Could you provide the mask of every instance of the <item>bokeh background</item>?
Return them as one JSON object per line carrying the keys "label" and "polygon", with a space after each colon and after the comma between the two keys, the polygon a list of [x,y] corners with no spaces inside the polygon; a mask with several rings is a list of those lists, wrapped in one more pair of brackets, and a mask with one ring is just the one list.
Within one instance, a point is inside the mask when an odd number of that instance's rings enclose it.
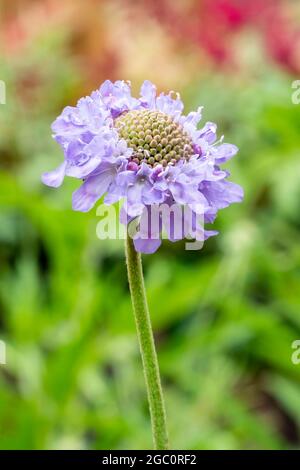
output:
{"label": "bokeh background", "polygon": [[300,448],[300,367],[291,362],[292,342],[300,338],[300,158],[300,107],[291,102],[293,80],[300,78],[300,6],[297,0],[194,0],[92,1],[76,0],[0,1],[0,79],[6,82],[6,104],[0,107],[0,339],[7,343],[7,364],[0,366],[0,448],[5,449],[123,449],[152,448],[144,383],[128,291],[122,241],[100,241],[96,237],[97,211],[86,214],[71,212],[71,194],[79,182],[69,178],[58,191],[42,186],[39,174],[56,166],[62,158],[61,150],[51,138],[50,124],[66,104],[74,105],[79,97],[88,94],[106,79],[129,79],[136,93],[145,78],[156,82],[159,91],[178,90],[185,102],[187,111],[204,104],[204,119],[219,123],[219,134],[240,147],[240,152],[229,165],[233,180],[245,187],[245,202],[222,211],[215,224],[221,235],[209,240],[201,251],[184,251],[184,244],[165,242],[156,254],[144,257],[145,274],[166,399],[172,448],[186,449],[277,449]]}

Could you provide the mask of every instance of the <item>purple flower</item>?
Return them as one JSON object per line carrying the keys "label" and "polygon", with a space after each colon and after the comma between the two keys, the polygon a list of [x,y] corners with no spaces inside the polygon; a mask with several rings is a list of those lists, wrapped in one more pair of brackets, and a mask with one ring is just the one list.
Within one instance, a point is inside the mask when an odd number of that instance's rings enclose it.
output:
{"label": "purple flower", "polygon": [[227,180],[229,173],[220,169],[220,165],[234,156],[238,150],[235,145],[218,142],[216,135],[216,124],[209,122],[198,130],[202,109],[184,115],[182,102],[178,94],[173,93],[157,95],[155,86],[149,81],[143,82],[139,99],[132,97],[130,85],[123,81],[111,82],[107,80],[91,96],[80,99],[76,107],[66,107],[52,125],[55,140],[60,144],[64,152],[64,161],[56,170],[43,174],[42,181],[49,186],[57,187],[61,185],[65,175],[83,180],[83,184],[73,193],[73,209],[85,212],[90,210],[103,195],[106,205],[124,200],[120,218],[122,223],[131,226],[134,220],[138,229],[133,236],[136,250],[146,253],[151,253],[157,250],[161,243],[162,234],[166,233],[171,242],[188,237],[203,241],[218,232],[205,230],[202,224],[214,222],[218,210],[243,199],[243,191],[241,187]]}

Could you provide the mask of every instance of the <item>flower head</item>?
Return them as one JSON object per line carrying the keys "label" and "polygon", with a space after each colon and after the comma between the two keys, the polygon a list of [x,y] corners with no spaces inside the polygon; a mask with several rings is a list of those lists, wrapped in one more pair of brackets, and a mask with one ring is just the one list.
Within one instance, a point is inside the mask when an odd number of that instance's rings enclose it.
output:
{"label": "flower head", "polygon": [[[227,180],[229,173],[218,166],[237,154],[237,146],[216,141],[216,124],[208,122],[199,130],[197,126],[201,118],[201,108],[186,115],[182,114],[183,104],[178,95],[173,93],[157,95],[155,86],[149,81],[144,82],[138,99],[132,97],[129,84],[123,81],[111,82],[106,80],[100,88],[89,96],[79,100],[76,107],[66,107],[52,125],[55,139],[64,150],[64,162],[55,170],[44,174],[42,180],[46,185],[60,187],[65,175],[83,180],[83,184],[73,193],[73,209],[85,212],[90,210],[105,193],[104,203],[111,204],[121,200],[125,201],[121,213],[121,223],[128,224],[134,220],[139,220],[141,229],[134,237],[135,248],[140,252],[152,253],[161,245],[161,234],[164,229],[170,240],[175,241],[190,236],[201,241],[218,232],[205,230],[199,220],[200,215],[203,222],[212,223],[219,209],[242,200],[243,192],[241,187]],[[162,218],[161,210],[165,206],[171,208],[178,207],[188,209],[177,218],[169,215],[169,219]],[[142,224],[153,210],[158,214],[157,223]]]}

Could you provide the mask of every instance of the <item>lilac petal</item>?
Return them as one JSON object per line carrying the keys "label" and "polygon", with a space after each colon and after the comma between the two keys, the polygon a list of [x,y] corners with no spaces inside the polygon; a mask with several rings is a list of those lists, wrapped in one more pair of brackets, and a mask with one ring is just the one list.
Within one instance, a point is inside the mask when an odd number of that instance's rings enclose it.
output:
{"label": "lilac petal", "polygon": [[219,234],[219,232],[214,230],[205,230],[204,235],[204,240],[205,240],[213,236],[215,236]]}
{"label": "lilac petal", "polygon": [[217,181],[224,180],[229,174],[228,172],[221,170],[220,170],[214,165],[210,166],[212,167],[207,168],[207,172],[204,174],[202,179],[205,181],[215,182]]}
{"label": "lilac petal", "polygon": [[187,116],[182,116],[180,120],[180,123],[184,126],[185,130],[189,131],[190,130],[196,127],[200,121],[202,117],[202,111],[203,107],[199,107],[197,111],[193,111],[188,114]]}
{"label": "lilac petal", "polygon": [[198,158],[192,157],[189,162],[189,163],[185,165],[181,172],[188,176],[193,183],[204,181],[213,181],[222,180],[228,176],[228,172],[220,170],[215,164],[212,158],[206,157]]}
{"label": "lilac petal", "polygon": [[181,115],[183,110],[183,104],[178,95],[175,100],[170,95],[166,95],[162,93],[156,98],[156,105],[157,109],[164,113],[168,114],[174,118],[175,120],[180,118]]}
{"label": "lilac petal", "polygon": [[160,237],[161,230],[160,213],[159,209],[160,209],[158,205],[149,206],[145,207],[139,221],[138,233],[136,238],[151,239],[159,239]]}
{"label": "lilac petal", "polygon": [[186,190],[186,188],[183,184],[176,182],[174,182],[169,185],[169,188],[173,196],[175,201],[180,204],[184,204],[186,203],[188,198]]}
{"label": "lilac petal", "polygon": [[120,223],[124,225],[128,225],[134,218],[129,216],[126,211],[126,204],[124,204],[121,208],[119,216]]}
{"label": "lilac petal", "polygon": [[205,223],[213,223],[215,221],[217,214],[217,209],[215,208],[210,207],[206,212],[205,210],[204,219]]}
{"label": "lilac petal", "polygon": [[162,165],[159,164],[155,167],[154,167],[151,173],[150,177],[151,181],[155,182],[162,179],[163,175],[166,174],[166,171]]}
{"label": "lilac petal", "polygon": [[83,150],[86,145],[82,140],[78,139],[77,139],[70,142],[67,147],[65,154],[68,160],[75,160],[77,156],[77,155],[81,154]]}
{"label": "lilac petal", "polygon": [[152,172],[150,167],[144,162],[142,162],[140,168],[137,173],[138,176],[142,178],[145,178],[150,176]]}
{"label": "lilac petal", "polygon": [[218,164],[223,163],[224,163],[233,157],[239,151],[238,147],[232,144],[229,144],[225,143],[215,148],[213,152],[213,155]]}
{"label": "lilac petal", "polygon": [[81,128],[84,124],[80,121],[77,107],[66,106],[63,110],[60,116],[58,116],[52,124],[51,127],[54,133],[60,134],[61,133],[73,131],[78,127]]}
{"label": "lilac petal", "polygon": [[129,171],[125,170],[118,173],[116,177],[109,187],[108,192],[105,198],[104,202],[107,204],[112,204],[120,200],[122,198],[127,196],[128,186],[134,184],[136,180],[136,175],[133,171]]}
{"label": "lilac petal", "polygon": [[170,207],[170,211],[162,211],[162,219],[163,225],[167,234],[168,238],[171,242],[175,242],[183,239],[188,234],[185,232],[184,217],[184,208],[178,204],[171,204]]}
{"label": "lilac petal", "polygon": [[65,174],[66,166],[66,162],[63,162],[61,165],[54,170],[49,172],[44,173],[41,178],[43,183],[51,187],[58,187],[62,184]]}
{"label": "lilac petal", "polygon": [[201,130],[200,128],[199,134],[200,138],[204,139],[204,140],[210,144],[214,143],[216,139],[216,132],[217,128],[216,124],[211,122],[207,122]]}
{"label": "lilac petal", "polygon": [[111,185],[109,187],[107,194],[106,194],[104,199],[104,203],[108,205],[113,204],[117,202],[125,196],[123,188],[117,185],[115,181],[112,181]]}
{"label": "lilac petal", "polygon": [[208,205],[207,201],[204,195],[198,190],[196,185],[186,184],[179,182],[174,182],[169,185],[169,188],[172,194],[174,199],[177,203],[182,205],[187,204],[194,205],[198,208],[197,212],[203,213],[204,210]]}
{"label": "lilac petal", "polygon": [[198,226],[196,229],[195,234],[194,232],[195,240],[196,240],[200,242],[203,242],[209,238],[213,236],[219,235],[218,234],[219,232],[215,230],[205,230],[202,226]]}
{"label": "lilac petal", "polygon": [[93,138],[91,142],[85,145],[84,143],[76,141],[71,143],[68,147],[67,155],[68,157],[68,164],[66,174],[70,176],[76,177],[81,179],[85,178],[92,173],[103,169],[103,165],[108,164],[118,167],[122,162],[127,164],[127,161],[125,157],[116,157],[120,153],[126,153],[127,148],[126,141],[124,146],[124,142],[120,140],[115,132],[111,130],[103,129],[101,133]]}
{"label": "lilac petal", "polygon": [[97,175],[89,177],[82,185],[80,188],[73,193],[72,204],[73,209],[79,211],[86,212],[90,210],[101,196],[105,193],[113,179],[113,173],[110,169]]}
{"label": "lilac petal", "polygon": [[[94,100],[89,96],[88,97],[82,98],[78,101],[77,106],[77,108],[79,112],[79,117],[76,117],[76,123],[77,121],[84,124],[90,123],[93,126],[98,120],[101,116],[101,114],[100,109],[96,115],[95,110]],[[100,120],[100,124],[103,125],[103,120]]]}
{"label": "lilac petal", "polygon": [[129,187],[127,191],[126,212],[131,217],[135,217],[141,215],[145,206],[142,202],[141,197],[142,199],[142,195],[143,185],[138,183]]}
{"label": "lilac petal", "polygon": [[221,209],[226,207],[233,203],[237,203],[242,201],[244,196],[243,189],[238,185],[234,183],[225,180],[223,181],[207,182],[201,183],[200,188],[201,191],[211,205],[218,209]]}
{"label": "lilac petal", "polygon": [[165,178],[161,178],[157,180],[153,183],[154,185],[154,189],[161,192],[167,192],[168,188],[168,183]]}
{"label": "lilac petal", "polygon": [[192,208],[189,207],[189,209],[184,211],[184,215],[185,231],[186,237],[188,236],[198,241],[203,242],[205,238],[204,229],[204,220],[203,215],[202,213],[200,217]]}
{"label": "lilac petal", "polygon": [[105,80],[101,86],[100,86],[99,90],[102,96],[108,96],[112,93],[113,87],[113,83],[109,80]]}
{"label": "lilac petal", "polygon": [[152,254],[157,251],[161,244],[161,240],[159,239],[155,240],[151,239],[144,239],[138,238],[133,240],[136,251],[146,254]]}
{"label": "lilac petal", "polygon": [[142,200],[145,205],[147,205],[158,204],[163,202],[165,198],[165,196],[164,192],[153,187],[152,188],[150,184],[147,185],[146,184],[143,191]]}
{"label": "lilac petal", "polygon": [[[133,238],[134,243],[136,250],[140,252],[149,254],[155,252],[161,244],[160,233],[161,229],[160,225],[159,220],[158,206],[149,206],[144,208],[137,227],[137,231]],[[157,216],[156,219],[159,223],[154,223],[154,217]]]}
{"label": "lilac petal", "polygon": [[155,105],[156,89],[155,85],[150,82],[149,80],[145,80],[142,85],[141,87],[140,94],[141,98],[140,99],[141,104],[146,108],[155,109]]}
{"label": "lilac petal", "polygon": [[126,170],[119,173],[116,178],[116,184],[121,187],[125,189],[130,185],[135,184],[137,177],[136,173],[130,170]]}
{"label": "lilac petal", "polygon": [[99,91],[105,104],[110,111],[113,118],[115,118],[121,114],[121,113],[130,109],[136,109],[140,107],[140,102],[136,99],[131,96],[131,90],[129,85],[124,81],[119,80],[113,83],[109,81],[104,82]]}
{"label": "lilac petal", "polygon": [[95,158],[87,157],[87,156],[83,154],[82,157],[82,163],[80,164],[68,164],[66,172],[67,175],[73,177],[81,179],[85,178],[89,175],[95,170],[97,169],[101,162],[101,158],[97,157]]}

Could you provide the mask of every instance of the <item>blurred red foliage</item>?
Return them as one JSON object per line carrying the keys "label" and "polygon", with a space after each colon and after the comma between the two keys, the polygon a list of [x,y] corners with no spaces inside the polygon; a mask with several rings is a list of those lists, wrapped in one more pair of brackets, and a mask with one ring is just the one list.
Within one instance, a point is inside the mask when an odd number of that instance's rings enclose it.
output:
{"label": "blurred red foliage", "polygon": [[16,0],[12,2],[5,2],[5,7],[1,13],[0,41],[7,56],[21,55],[26,47],[38,43],[40,35],[48,31],[64,34],[64,46],[69,54],[76,57],[89,81],[97,84],[105,75],[113,79],[118,76],[121,48],[112,38],[119,31],[120,23],[116,23],[114,15],[107,7],[113,5],[116,11],[126,10],[123,20],[129,22],[134,32],[135,22],[153,18],[171,33],[173,38],[194,44],[218,65],[227,66],[238,65],[234,42],[239,33],[250,28],[256,31],[262,39],[266,51],[270,58],[291,73],[300,73],[300,29],[291,15],[296,4],[290,0],[188,0],[177,2],[170,0],[142,0],[138,3],[134,0],[90,0],[89,2],[68,0]]}
{"label": "blurred red foliage", "polygon": [[258,31],[262,38],[266,49],[271,58],[292,73],[300,72],[300,29],[287,13],[292,4],[289,0],[198,0],[185,3],[178,8],[179,3],[168,0],[144,0],[146,9],[177,36],[191,41],[202,49],[218,64],[230,64],[234,62],[231,46],[231,41],[236,34],[248,26]]}

